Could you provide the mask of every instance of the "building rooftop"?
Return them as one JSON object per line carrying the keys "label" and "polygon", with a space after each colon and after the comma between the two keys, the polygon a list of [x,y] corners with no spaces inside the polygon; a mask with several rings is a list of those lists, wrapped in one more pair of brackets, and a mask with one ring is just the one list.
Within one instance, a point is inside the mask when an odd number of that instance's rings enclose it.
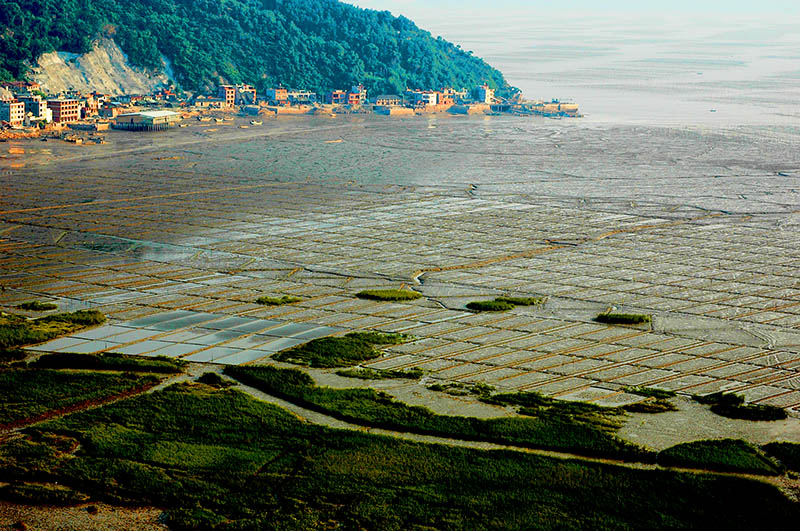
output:
{"label": "building rooftop", "polygon": [[180,114],[175,112],[162,110],[163,111],[148,111],[142,112],[128,113],[121,115],[121,117],[128,116],[142,116],[150,118],[166,117],[171,116],[177,116]]}

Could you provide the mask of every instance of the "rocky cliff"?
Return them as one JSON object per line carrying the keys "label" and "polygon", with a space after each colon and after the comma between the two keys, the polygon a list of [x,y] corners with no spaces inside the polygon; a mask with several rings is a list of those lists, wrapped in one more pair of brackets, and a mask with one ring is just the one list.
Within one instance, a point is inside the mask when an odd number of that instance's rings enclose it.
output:
{"label": "rocky cliff", "polygon": [[82,55],[63,52],[53,52],[42,55],[33,67],[31,77],[35,81],[41,84],[46,92],[56,93],[72,89],[87,92],[95,90],[112,95],[150,93],[157,89],[171,84],[170,69],[166,68],[165,73],[155,74],[131,65],[127,57],[113,40],[105,38],[95,42],[91,51]]}

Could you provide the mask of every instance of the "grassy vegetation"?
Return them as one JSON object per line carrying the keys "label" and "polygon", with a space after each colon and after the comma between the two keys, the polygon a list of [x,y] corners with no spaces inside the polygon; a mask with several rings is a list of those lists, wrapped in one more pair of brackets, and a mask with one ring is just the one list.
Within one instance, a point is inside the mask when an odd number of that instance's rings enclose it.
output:
{"label": "grassy vegetation", "polygon": [[712,470],[738,472],[766,475],[776,475],[781,472],[780,467],[765,455],[757,448],[742,440],[734,439],[724,439],[720,440],[706,440],[680,444],[661,451],[658,455],[658,463],[667,466],[698,468]]}
{"label": "grassy vegetation", "polygon": [[490,301],[477,301],[471,302],[466,305],[467,309],[477,312],[497,312],[510,310],[517,306],[533,306],[545,304],[546,299],[543,297],[522,297],[502,296]]}
{"label": "grassy vegetation", "polygon": [[642,314],[607,313],[600,313],[594,320],[601,323],[609,324],[632,325],[647,324],[652,322],[652,318],[650,315]]}
{"label": "grassy vegetation", "polygon": [[639,387],[627,387],[622,390],[628,393],[646,397],[647,399],[641,402],[622,406],[625,411],[637,413],[658,413],[672,411],[677,411],[678,409],[669,399],[675,397],[676,393],[672,391],[653,388]]}
{"label": "grassy vegetation", "polygon": [[206,372],[197,379],[197,381],[204,384],[215,388],[222,389],[230,387],[236,385],[234,381],[224,378],[217,373],[213,372]]}
{"label": "grassy vegetation", "polygon": [[414,291],[401,289],[386,289],[382,290],[363,290],[356,294],[356,297],[364,299],[380,301],[406,301],[415,300],[421,298],[422,294]]}
{"label": "grassy vegetation", "polygon": [[520,297],[502,296],[496,298],[495,301],[500,302],[504,302],[512,304],[516,306],[535,306],[544,304],[547,298],[541,297]]}
{"label": "grassy vegetation", "polygon": [[28,356],[24,351],[20,349],[10,348],[0,348],[0,366],[5,365],[23,360]]}
{"label": "grassy vegetation", "polygon": [[673,398],[677,396],[676,392],[670,390],[666,390],[637,386],[629,387],[622,388],[624,392],[641,396],[659,399],[664,399]]}
{"label": "grassy vegetation", "polygon": [[341,337],[331,337],[315,339],[310,342],[275,354],[273,358],[279,361],[318,368],[325,368],[348,367],[380,356],[380,352],[375,347],[381,345],[392,345],[402,343],[408,340],[408,336],[400,334],[386,334],[375,332],[354,332]]}
{"label": "grassy vegetation", "polygon": [[176,385],[166,389],[55,420],[28,430],[28,439],[17,439],[0,446],[0,476],[17,486],[34,481],[46,482],[111,503],[153,504],[167,509],[169,526],[176,529],[204,528],[231,529],[378,529],[387,531],[437,529],[486,531],[500,529],[648,529],[669,528],[794,529],[799,510],[773,486],[741,478],[631,469],[577,460],[560,460],[518,452],[488,451],[416,443],[355,432],[328,429],[304,423],[287,412],[233,390],[216,390],[206,386]]}
{"label": "grassy vegetation", "polygon": [[[225,368],[225,374],[265,392],[297,404],[349,422],[381,428],[462,439],[494,442],[522,446],[565,450],[586,455],[610,455],[626,459],[645,460],[653,457],[651,452],[618,438],[613,434],[621,426],[600,408],[592,407],[591,414],[576,415],[577,405],[565,403],[564,407],[553,407],[554,401],[542,397],[539,403],[548,405],[539,408],[531,401],[524,401],[523,414],[533,418],[512,417],[489,419],[439,415],[424,407],[410,406],[394,400],[388,394],[371,389],[336,389],[316,386],[310,376],[300,370],[269,367],[251,367],[234,366]],[[497,402],[502,402],[507,395],[498,395]]]}
{"label": "grassy vegetation", "polygon": [[493,386],[480,382],[470,385],[462,383],[450,382],[445,383],[436,383],[428,386],[427,389],[438,392],[442,392],[454,396],[472,396],[485,397],[490,395],[496,390]]}
{"label": "grassy vegetation", "polygon": [[39,301],[31,301],[29,302],[23,303],[17,306],[18,309],[29,311],[50,311],[55,310],[59,307],[53,303],[43,303]]}
{"label": "grassy vegetation", "polygon": [[129,374],[61,371],[46,369],[12,369],[0,371],[0,426],[22,420],[39,416],[49,411],[67,408],[81,402],[96,400],[122,393],[158,381],[155,376]]}
{"label": "grassy vegetation", "polygon": [[156,373],[181,373],[187,362],[165,357],[151,357],[131,356],[115,353],[87,354],[64,353],[44,354],[29,365],[32,367],[54,369],[72,369],[141,372]]}
{"label": "grassy vegetation", "polygon": [[272,297],[264,296],[259,298],[254,301],[258,304],[272,306],[278,306],[300,302],[304,299],[298,297],[292,296],[288,296],[276,297]]}
{"label": "grassy vegetation", "polygon": [[67,506],[79,504],[88,500],[88,496],[78,492],[68,487],[50,484],[35,484],[21,482],[0,487],[0,499],[2,499],[25,504],[29,503],[59,506]]}
{"label": "grassy vegetation", "polygon": [[421,369],[415,368],[404,370],[373,369],[367,368],[355,368],[353,369],[347,369],[336,371],[336,374],[343,377],[367,380],[402,379],[418,379],[422,377],[424,373]]}
{"label": "grassy vegetation", "polygon": [[770,455],[776,458],[788,469],[796,472],[800,472],[800,444],[787,442],[774,442],[762,446],[762,449]]}
{"label": "grassy vegetation", "polygon": [[731,393],[725,393],[720,392],[702,396],[696,395],[691,396],[694,400],[702,404],[711,405],[710,410],[716,414],[729,418],[756,421],[769,421],[782,420],[787,418],[787,412],[782,408],[768,405],[748,404],[744,404],[744,396]]}
{"label": "grassy vegetation", "polygon": [[100,324],[105,321],[105,317],[102,313],[92,310],[83,310],[74,312],[52,315],[35,319],[28,319],[21,316],[10,314],[0,314],[0,348],[6,348],[41,343],[80,330],[89,326]]}
{"label": "grassy vegetation", "polygon": [[492,300],[490,301],[474,301],[467,304],[466,308],[475,312],[498,312],[507,311],[512,309],[516,306],[512,303],[496,300]]}

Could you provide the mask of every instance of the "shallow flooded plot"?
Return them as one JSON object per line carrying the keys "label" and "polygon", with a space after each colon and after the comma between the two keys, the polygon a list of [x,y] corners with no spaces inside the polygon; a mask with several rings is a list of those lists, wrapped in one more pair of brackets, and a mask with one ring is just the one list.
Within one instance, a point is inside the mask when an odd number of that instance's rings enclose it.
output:
{"label": "shallow flooded plot", "polygon": [[[57,168],[31,154],[25,169],[0,173],[4,192],[0,200],[0,305],[6,311],[34,298],[55,301],[63,309],[95,308],[109,315],[108,324],[35,349],[85,352],[111,350],[224,363],[258,363],[271,353],[319,337],[369,329],[409,333],[415,340],[392,348],[368,365],[378,368],[424,368],[430,378],[459,382],[485,381],[505,389],[530,389],[561,397],[614,401],[626,385],[656,386],[686,394],[724,390],[740,393],[755,402],[800,409],[800,269],[797,262],[800,234],[796,227],[796,169],[782,167],[797,145],[796,132],[777,127],[765,130],[741,127],[711,131],[490,117],[490,121],[446,118],[431,131],[417,122],[341,121],[333,125],[344,142],[320,155],[326,136],[299,122],[282,124],[286,135],[230,138],[223,132],[213,140],[188,146],[180,131],[167,132],[145,148],[139,136],[114,133],[89,156],[54,143],[52,156],[68,156]],[[466,303],[503,296],[548,298],[544,306],[478,314],[465,311]],[[354,296],[363,289],[412,289],[424,294],[422,299],[404,303],[363,301]],[[600,312],[613,311],[653,315],[652,325],[633,328],[601,325],[593,320]],[[271,307],[254,303],[259,297],[297,296],[299,302]],[[186,158],[165,177],[162,158],[178,150]]]}

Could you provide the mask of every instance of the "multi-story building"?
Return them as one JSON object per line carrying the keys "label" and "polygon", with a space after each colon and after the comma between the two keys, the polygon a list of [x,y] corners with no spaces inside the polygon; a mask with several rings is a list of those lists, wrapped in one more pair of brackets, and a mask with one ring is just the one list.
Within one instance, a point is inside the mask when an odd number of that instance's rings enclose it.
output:
{"label": "multi-story building", "polygon": [[9,89],[15,92],[30,92],[42,90],[40,84],[35,82],[19,81],[13,81],[11,82],[4,82],[0,84],[1,87]]}
{"label": "multi-story building", "polygon": [[255,87],[245,84],[239,84],[235,86],[236,95],[235,93],[235,101],[237,105],[241,105],[256,104],[256,95],[257,95]]}
{"label": "multi-story building", "polygon": [[234,106],[236,101],[236,87],[232,85],[223,85],[219,87],[218,98],[225,101],[226,105],[230,106]]}
{"label": "multi-story building", "polygon": [[451,88],[444,88],[439,92],[438,101],[438,105],[454,105],[456,102],[456,92]]}
{"label": "multi-story building", "polygon": [[0,121],[8,122],[12,125],[20,125],[24,122],[25,116],[25,105],[23,102],[15,101],[0,101]]}
{"label": "multi-story building", "polygon": [[475,98],[477,102],[490,104],[495,103],[495,90],[490,88],[485,82],[483,85],[475,89]]}
{"label": "multi-story building", "polygon": [[56,100],[48,100],[47,105],[53,114],[53,121],[59,123],[66,123],[75,122],[80,119],[80,103],[74,99],[58,99]]}
{"label": "multi-story building", "polygon": [[333,90],[328,92],[324,96],[324,101],[326,104],[341,105],[345,104],[347,101],[347,93],[343,90]]}
{"label": "multi-story building", "polygon": [[218,93],[218,98],[224,100],[228,106],[255,104],[256,102],[256,89],[252,86],[244,84],[239,84],[237,85],[220,85]]}
{"label": "multi-story building", "polygon": [[367,101],[367,92],[362,84],[357,86],[353,86],[347,94],[347,105],[361,105]]}
{"label": "multi-story building", "polygon": [[43,100],[38,94],[22,94],[24,95],[19,95],[17,99],[25,105],[25,115],[32,115],[33,119],[38,120],[46,120],[48,115],[48,107],[47,102]]}
{"label": "multi-story building", "polygon": [[439,101],[439,93],[435,91],[407,90],[406,93],[406,98],[409,103],[415,107],[424,107],[438,105]]}
{"label": "multi-story building", "polygon": [[265,98],[271,103],[277,105],[286,105],[289,101],[289,91],[284,88],[270,88],[265,91]]}
{"label": "multi-story building", "polygon": [[306,90],[289,90],[287,94],[289,101],[294,104],[307,104],[314,103],[317,99],[317,94]]}
{"label": "multi-story building", "polygon": [[380,95],[375,98],[375,104],[379,106],[398,106],[402,105],[402,97],[395,95]]}

